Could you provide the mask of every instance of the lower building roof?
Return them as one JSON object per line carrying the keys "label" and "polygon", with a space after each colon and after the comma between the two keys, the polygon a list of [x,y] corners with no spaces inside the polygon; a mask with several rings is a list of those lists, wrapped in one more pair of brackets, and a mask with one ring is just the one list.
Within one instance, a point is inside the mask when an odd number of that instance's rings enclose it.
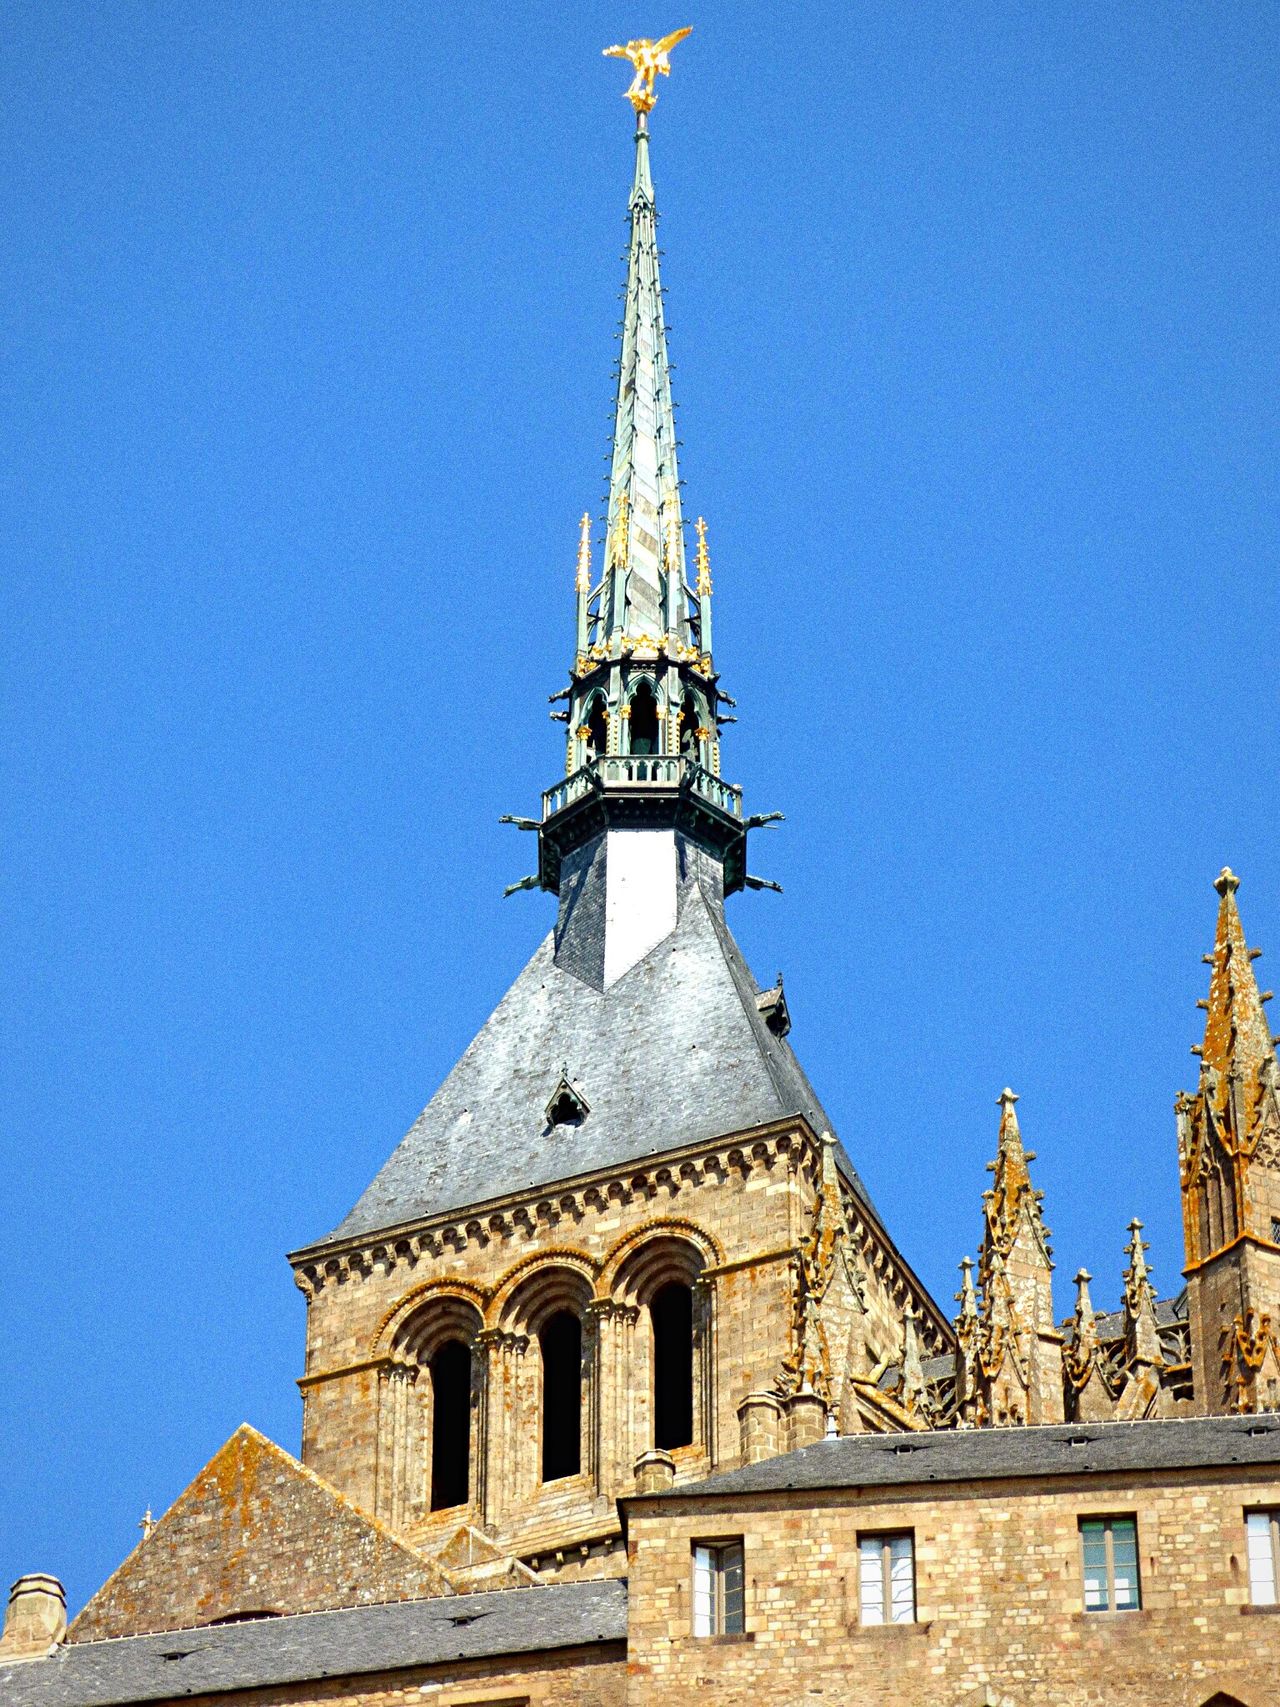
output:
{"label": "lower building roof", "polygon": [[325,1679],[626,1641],[626,1583],[619,1581],[587,1581],[403,1602],[271,1618],[150,1635],[62,1645],[46,1658],[0,1664],[0,1701],[7,1707],[109,1707]]}
{"label": "lower building roof", "polygon": [[929,1431],[884,1435],[859,1434],[824,1440],[802,1449],[648,1497],[667,1499],[743,1496],[770,1493],[1130,1471],[1194,1469],[1236,1465],[1280,1465],[1280,1412],[1247,1416]]}

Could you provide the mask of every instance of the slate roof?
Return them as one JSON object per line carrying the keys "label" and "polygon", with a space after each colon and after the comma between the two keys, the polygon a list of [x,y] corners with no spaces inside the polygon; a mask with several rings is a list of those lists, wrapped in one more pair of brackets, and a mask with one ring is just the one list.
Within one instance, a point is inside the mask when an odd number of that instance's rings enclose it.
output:
{"label": "slate roof", "polygon": [[0,1665],[0,1701],[7,1707],[124,1707],[129,1704],[468,1660],[626,1640],[626,1583],[612,1581],[571,1583],[281,1617],[153,1635],[63,1645],[49,1658]]}
{"label": "slate roof", "polygon": [[[757,1007],[758,988],[723,917],[718,897],[695,878],[681,884],[677,925],[669,937],[605,991],[556,962],[555,932],[549,934],[370,1186],[326,1242],[373,1233],[593,1172],[637,1162],[667,1150],[802,1114],[818,1134],[831,1125],[788,1042],[770,1031]],[[549,1127],[545,1110],[563,1069],[591,1111],[578,1126]],[[841,1167],[854,1190],[872,1207],[852,1165],[842,1153]]]}
{"label": "slate roof", "polygon": [[934,1431],[888,1435],[853,1435],[823,1441],[791,1453],[670,1490],[658,1497],[668,1499],[1048,1476],[1094,1472],[1189,1469],[1237,1464],[1280,1466],[1280,1413],[1258,1415],[1151,1421]]}

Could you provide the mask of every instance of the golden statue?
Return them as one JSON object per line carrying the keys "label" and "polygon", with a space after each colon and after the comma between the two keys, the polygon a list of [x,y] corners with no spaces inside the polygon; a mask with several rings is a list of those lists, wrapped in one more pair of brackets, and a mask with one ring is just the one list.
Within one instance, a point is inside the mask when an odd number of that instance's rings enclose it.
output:
{"label": "golden statue", "polygon": [[637,114],[646,114],[652,110],[657,98],[654,92],[654,80],[656,75],[670,76],[669,50],[691,33],[692,25],[678,30],[656,41],[639,39],[628,42],[625,46],[616,45],[603,50],[604,56],[626,58],[635,69],[635,76],[626,94]]}

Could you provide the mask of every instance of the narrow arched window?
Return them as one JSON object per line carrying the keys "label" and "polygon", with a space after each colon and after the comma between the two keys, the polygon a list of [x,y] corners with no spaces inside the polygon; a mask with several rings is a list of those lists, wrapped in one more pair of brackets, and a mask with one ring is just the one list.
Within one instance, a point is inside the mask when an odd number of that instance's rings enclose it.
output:
{"label": "narrow arched window", "polygon": [[592,701],[587,720],[587,727],[589,731],[588,752],[588,760],[604,755],[607,750],[607,718],[604,700],[598,696]]}
{"label": "narrow arched window", "polygon": [[669,1449],[691,1445],[693,1440],[693,1295],[690,1285],[673,1280],[658,1289],[650,1303],[653,1345],[654,1443],[658,1448]]}
{"label": "narrow arched window", "polygon": [[465,1504],[469,1497],[471,1355],[469,1347],[460,1340],[452,1339],[442,1344],[431,1357],[429,1365],[432,1409],[431,1447],[431,1510]]}
{"label": "narrow arched window", "polygon": [[542,1367],[542,1478],[544,1482],[579,1473],[581,1463],[582,1335],[580,1320],[571,1310],[560,1310],[550,1317],[539,1332]]}
{"label": "narrow arched window", "polygon": [[630,703],[630,752],[637,755],[654,755],[659,751],[659,724],[657,703],[653,690],[647,681],[641,681]]}

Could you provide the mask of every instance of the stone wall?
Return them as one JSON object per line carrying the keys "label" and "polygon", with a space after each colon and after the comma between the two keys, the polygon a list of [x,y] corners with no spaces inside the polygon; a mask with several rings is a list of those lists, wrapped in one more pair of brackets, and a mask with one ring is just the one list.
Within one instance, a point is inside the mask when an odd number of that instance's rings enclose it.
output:
{"label": "stone wall", "polygon": [[[965,1707],[1124,1703],[1126,1707],[1197,1707],[1222,1689],[1249,1707],[1273,1707],[1280,1698],[1280,1616],[1249,1608],[1244,1512],[1251,1505],[1280,1505],[1280,1478],[1241,1469],[1120,1478],[1099,1476],[949,1487],[757,1495],[736,1505],[692,1498],[632,1511],[629,1536],[631,1707],[666,1707],[702,1696],[724,1707],[809,1707],[822,1698],[869,1707]],[[1081,1516],[1128,1514],[1138,1518],[1142,1610],[1124,1613],[1084,1613],[1079,1523]],[[692,1540],[738,1536],[745,1541],[746,1633],[707,1640],[690,1635]],[[864,1626],[859,1617],[858,1534],[911,1529],[915,1538],[917,1623]]]}
{"label": "stone wall", "polygon": [[[694,1283],[697,1356],[694,1445],[675,1452],[677,1480],[689,1480],[740,1461],[739,1406],[747,1394],[777,1381],[794,1341],[797,1263],[817,1198],[821,1146],[800,1121],[657,1157],[621,1175],[574,1181],[536,1198],[294,1258],[309,1309],[304,1401],[303,1460],[401,1533],[426,1546],[443,1542],[465,1519],[545,1571],[617,1570],[607,1538],[617,1533],[614,1498],[632,1486],[635,1457],[652,1445],[649,1298],[665,1277]],[[560,1306],[572,1308],[583,1320],[584,1392],[581,1475],[543,1485],[540,1478],[540,1320]],[[460,1337],[473,1346],[470,1501],[442,1515],[429,1511],[430,1355],[444,1337]],[[854,1232],[865,1277],[873,1354],[888,1358],[900,1344],[902,1311],[915,1286],[869,1216],[859,1216]],[[942,1332],[930,1314],[924,1330],[936,1348]]]}

